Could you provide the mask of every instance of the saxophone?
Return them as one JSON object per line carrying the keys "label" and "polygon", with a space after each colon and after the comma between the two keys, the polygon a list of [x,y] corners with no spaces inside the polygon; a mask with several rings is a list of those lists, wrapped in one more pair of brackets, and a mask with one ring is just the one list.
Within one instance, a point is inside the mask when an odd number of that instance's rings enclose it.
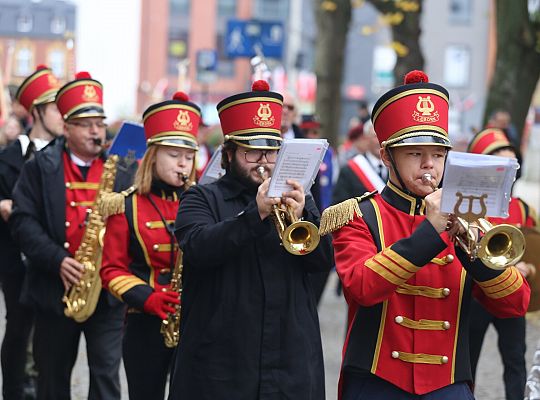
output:
{"label": "saxophone", "polygon": [[62,300],[65,304],[64,314],[78,322],[84,322],[93,314],[97,305],[102,286],[99,271],[101,265],[101,261],[103,242],[103,238],[105,231],[105,221],[99,210],[104,194],[112,192],[117,170],[116,168],[119,157],[116,155],[111,155],[105,163],[94,205],[88,215],[87,225],[79,247],[75,253],[74,258],[84,266],[83,274],[79,282],[71,286],[64,294]]}
{"label": "saxophone", "polygon": [[[168,313],[168,317],[166,320],[162,320],[161,330],[160,331],[163,336],[166,347],[173,348],[177,346],[179,341],[180,335],[179,331],[181,312],[181,304],[176,306],[176,311],[173,313]],[[179,248],[175,265],[171,277],[170,286],[170,291],[177,292],[179,297],[181,300],[182,288],[182,273],[183,269],[182,256],[182,252]],[[195,183],[189,180],[188,174],[182,173],[182,178],[184,182],[184,186],[185,190],[194,185]]]}
{"label": "saxophone", "polygon": [[[173,348],[177,346],[180,338],[179,330],[181,313],[181,303],[175,307],[177,311],[168,314],[168,318],[166,320],[162,320],[161,333],[164,337],[164,341],[167,348]],[[172,273],[170,285],[170,291],[177,292],[180,298],[182,293],[182,273],[183,269],[182,258],[182,254],[181,250],[178,250],[178,254],[174,269]]]}

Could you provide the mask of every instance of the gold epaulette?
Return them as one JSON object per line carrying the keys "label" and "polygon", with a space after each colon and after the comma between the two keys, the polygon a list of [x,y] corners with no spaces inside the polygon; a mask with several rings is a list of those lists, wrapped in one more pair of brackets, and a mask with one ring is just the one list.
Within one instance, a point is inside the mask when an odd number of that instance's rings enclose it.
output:
{"label": "gold epaulette", "polygon": [[319,234],[322,236],[335,231],[346,225],[353,220],[355,216],[362,217],[362,213],[359,206],[360,202],[376,194],[377,190],[372,192],[367,192],[363,195],[359,197],[355,197],[344,201],[338,204],[328,207],[323,211],[320,222]]}
{"label": "gold epaulette", "polygon": [[103,218],[106,218],[112,215],[120,214],[125,212],[125,198],[135,192],[137,188],[134,185],[119,193],[117,192],[104,193],[99,206],[99,211]]}

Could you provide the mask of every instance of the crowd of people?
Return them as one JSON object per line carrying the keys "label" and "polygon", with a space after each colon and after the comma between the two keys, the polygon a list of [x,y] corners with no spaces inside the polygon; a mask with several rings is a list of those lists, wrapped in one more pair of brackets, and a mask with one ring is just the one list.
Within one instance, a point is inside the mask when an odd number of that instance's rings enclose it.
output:
{"label": "crowd of people", "polygon": [[[28,369],[35,369],[35,399],[71,399],[71,378],[82,334],[86,339],[89,373],[88,399],[120,399],[119,369],[123,360],[130,399],[164,399],[169,385],[168,399],[325,399],[324,365],[317,308],[330,273],[335,269],[348,307],[339,389],[339,399],[473,399],[475,372],[486,327],[492,322],[498,331],[507,399],[522,399],[525,385],[525,318],[531,292],[527,280],[537,269],[524,261],[497,271],[468,256],[454,241],[464,231],[453,215],[441,211],[441,185],[447,153],[453,147],[448,132],[448,91],[417,70],[406,75],[405,82],[381,96],[370,112],[364,103],[340,148],[328,150],[309,192],[297,180],[287,180],[290,190],[275,198],[267,195],[282,141],[289,138],[320,139],[322,128],[315,115],[300,115],[293,95],[273,92],[265,81],[255,81],[250,91],[233,94],[217,104],[221,135],[221,166],[227,173],[215,182],[199,186],[196,182],[214,150],[206,141],[208,134],[199,106],[180,91],[170,99],[149,106],[142,115],[147,147],[141,161],[108,155],[107,115],[103,105],[103,85],[85,71],[61,86],[48,67],[41,65],[19,86],[14,99],[27,113],[23,117],[12,115],[4,122],[0,155],[0,275],[7,311],[6,330],[1,349],[3,399],[21,399],[32,395]],[[274,213],[285,208],[290,217],[320,226],[320,242],[304,255],[291,254],[283,247]],[[519,159],[518,137],[495,118],[471,140],[468,152]],[[536,227],[536,212],[520,198],[511,197],[508,218],[490,218],[490,223]]]}

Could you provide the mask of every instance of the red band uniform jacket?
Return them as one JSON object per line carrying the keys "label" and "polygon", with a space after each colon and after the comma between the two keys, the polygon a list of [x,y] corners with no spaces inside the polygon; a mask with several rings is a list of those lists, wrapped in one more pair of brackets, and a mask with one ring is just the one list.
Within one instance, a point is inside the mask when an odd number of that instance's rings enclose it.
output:
{"label": "red band uniform jacket", "polygon": [[[177,257],[178,246],[172,232],[179,204],[179,196],[182,189],[176,189],[161,182],[154,182],[150,195],[131,194],[125,198],[125,213],[113,215],[108,218],[105,239],[102,268],[100,272],[104,289],[108,289],[114,296],[123,301],[132,309],[142,311],[145,302],[152,292],[170,289],[171,272]],[[162,216],[169,227],[164,226]]]}
{"label": "red band uniform jacket", "polygon": [[[73,257],[79,245],[86,227],[87,209],[93,207],[103,167],[103,158],[96,158],[89,167],[85,177],[70,158],[65,143],[65,138],[61,137],[56,139],[41,151],[35,153],[35,157],[24,164],[20,177],[13,191],[14,209],[10,221],[13,237],[29,260],[29,264],[21,297],[23,302],[40,310],[52,311],[59,315],[64,315],[64,305],[61,300],[64,294],[64,288],[59,274],[61,261],[67,256]],[[118,163],[114,191],[120,191],[130,186],[137,163],[128,163],[123,159]],[[111,296],[104,294],[110,305],[118,306],[121,304]]]}
{"label": "red band uniform jacket", "polygon": [[333,234],[336,265],[349,306],[349,328],[343,354],[342,372],[371,373],[410,393],[424,394],[456,382],[471,380],[468,343],[468,323],[469,303],[473,294],[492,314],[501,317],[511,317],[525,315],[531,290],[515,267],[511,267],[503,271],[490,270],[479,259],[471,263],[462,249],[455,249],[446,231],[439,235],[424,215],[425,205],[423,199],[410,197],[389,182],[380,195],[375,193],[359,202],[362,217],[358,216]]}

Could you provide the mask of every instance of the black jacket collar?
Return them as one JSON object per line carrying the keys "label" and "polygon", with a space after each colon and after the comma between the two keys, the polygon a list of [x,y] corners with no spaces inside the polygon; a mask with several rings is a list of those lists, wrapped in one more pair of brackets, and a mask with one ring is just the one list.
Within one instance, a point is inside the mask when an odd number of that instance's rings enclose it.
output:
{"label": "black jacket collar", "polygon": [[183,188],[179,188],[168,184],[158,179],[153,179],[151,187],[151,193],[163,199],[174,201],[178,200],[180,196],[183,191]]}
{"label": "black jacket collar", "polygon": [[381,195],[385,201],[393,206],[399,210],[410,215],[424,215],[425,207],[425,202],[423,198],[419,197],[415,197],[408,195],[391,182],[389,181],[383,190]]}
{"label": "black jacket collar", "polygon": [[248,188],[228,173],[217,182],[223,194],[223,199],[227,200],[243,195],[250,196],[254,198],[256,196],[250,192]]}

